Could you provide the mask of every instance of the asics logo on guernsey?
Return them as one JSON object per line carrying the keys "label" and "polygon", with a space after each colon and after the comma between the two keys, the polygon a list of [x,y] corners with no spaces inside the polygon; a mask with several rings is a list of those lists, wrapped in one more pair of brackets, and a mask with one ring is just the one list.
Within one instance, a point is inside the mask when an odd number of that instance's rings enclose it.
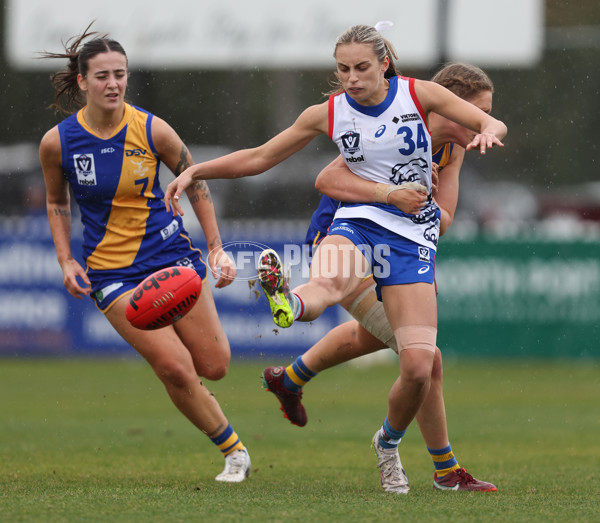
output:
{"label": "asics logo on guernsey", "polygon": [[418,274],[424,274],[428,272],[430,268],[429,266],[422,266],[422,267],[418,269]]}

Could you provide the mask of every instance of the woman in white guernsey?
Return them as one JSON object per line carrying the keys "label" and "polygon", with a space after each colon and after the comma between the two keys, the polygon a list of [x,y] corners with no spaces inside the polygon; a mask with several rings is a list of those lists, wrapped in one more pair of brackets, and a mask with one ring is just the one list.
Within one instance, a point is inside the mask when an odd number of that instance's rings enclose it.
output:
{"label": "woman in white guernsey", "polygon": [[[288,293],[277,254],[269,249],[263,253],[259,263],[259,278],[269,301],[275,322],[282,327],[288,327],[295,321],[313,321],[327,307],[338,303],[358,286],[364,276],[372,272],[377,282],[377,290],[396,339],[402,372],[389,393],[387,417],[373,438],[384,491],[407,494],[409,488],[396,447],[428,393],[436,343],[437,314],[434,284],[434,260],[439,230],[439,209],[431,197],[431,139],[427,124],[429,114],[435,112],[477,133],[466,149],[478,148],[482,154],[495,145],[499,146],[508,129],[504,124],[434,82],[399,77],[395,69],[393,48],[372,26],[352,26],[337,39],[334,53],[340,89],[328,101],[307,108],[290,127],[259,147],[237,151],[223,157],[189,167],[166,188],[165,201],[168,210],[183,214],[177,199],[194,181],[218,178],[234,178],[259,174],[278,164],[305,146],[318,134],[327,134],[338,146],[349,168],[364,179],[376,181],[372,204],[346,204],[338,210],[330,231],[315,253],[309,282]],[[395,191],[394,205],[387,204],[389,195]]]}

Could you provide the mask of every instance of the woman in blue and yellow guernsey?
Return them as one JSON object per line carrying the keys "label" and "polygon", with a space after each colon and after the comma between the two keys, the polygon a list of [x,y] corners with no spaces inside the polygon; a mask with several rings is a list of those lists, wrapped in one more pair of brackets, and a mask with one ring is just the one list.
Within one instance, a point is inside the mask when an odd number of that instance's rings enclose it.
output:
{"label": "woman in blue and yellow guernsey", "polygon": [[[161,160],[176,176],[192,164],[192,158],[179,136],[164,120],[124,101],[129,71],[126,53],[118,42],[89,31],[89,25],[83,34],[68,41],[64,53],[44,53],[42,57],[68,59],[68,67],[51,77],[55,93],[54,107],[68,114],[71,107],[79,109],[45,134],[40,144],[40,159],[46,185],[48,218],[65,286],[73,297],[90,296],[118,333],[150,364],[177,408],[220,449],[225,459],[225,469],[214,479],[227,482],[241,482],[250,474],[250,459],[247,451],[214,398],[199,377],[216,380],[225,376],[230,360],[230,347],[218,317],[211,290],[207,282],[207,265],[185,230],[181,219],[166,212],[158,173]],[[125,318],[126,298],[138,283],[156,270],[173,265],[193,267],[203,279],[204,285],[197,303],[185,317],[171,326],[152,331],[135,329]],[[186,191],[205,234],[210,252],[207,260],[219,287],[227,286],[237,275],[233,262],[223,251],[213,204],[206,182],[197,182]],[[70,244],[71,216],[69,187],[78,203],[84,230],[84,268],[72,256]]]}
{"label": "woman in blue and yellow guernsey", "polygon": [[[321,372],[349,360],[389,347],[397,351],[396,342],[381,302],[377,300],[374,289],[375,283],[372,276],[365,279],[359,288],[339,303],[355,318],[336,327],[288,366],[267,367],[263,373],[264,387],[278,398],[286,417],[295,425],[303,426],[309,421],[302,400],[303,387]],[[475,478],[459,465],[449,441],[443,392],[442,352],[436,347],[429,394],[418,411],[416,418],[434,466],[434,488],[444,490],[479,491],[496,491],[493,484]],[[440,230],[442,235],[452,222],[458,201],[459,175],[467,145],[472,139],[473,132],[434,113],[430,115],[429,127],[431,132],[433,153],[432,160],[438,167],[438,179],[434,193],[441,212]],[[491,113],[494,87],[492,82],[484,71],[470,64],[450,63],[437,72],[432,79],[485,112]],[[375,189],[375,183],[354,175],[339,156],[318,175],[317,185],[322,193],[333,195],[343,201],[370,201]],[[332,197],[324,195],[312,216],[305,242],[315,250],[327,233],[340,202]],[[401,191],[390,193],[389,200],[401,195]]]}

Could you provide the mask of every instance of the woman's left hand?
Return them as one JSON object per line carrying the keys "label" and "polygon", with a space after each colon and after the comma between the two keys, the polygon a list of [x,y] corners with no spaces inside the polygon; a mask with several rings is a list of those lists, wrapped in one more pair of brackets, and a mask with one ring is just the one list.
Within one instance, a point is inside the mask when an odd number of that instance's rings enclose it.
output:
{"label": "woman's left hand", "polygon": [[184,213],[179,203],[179,199],[181,195],[187,188],[191,186],[193,181],[192,174],[189,167],[179,175],[176,179],[169,183],[165,191],[164,200],[166,210],[175,216],[178,214],[183,217]]}
{"label": "woman's left hand", "polygon": [[497,138],[495,134],[491,133],[483,133],[475,135],[471,142],[467,145],[466,150],[469,151],[473,149],[479,148],[481,154],[486,154],[486,150],[491,148],[495,145],[500,147],[504,147],[504,144]]}
{"label": "woman's left hand", "polygon": [[222,288],[227,286],[233,282],[237,274],[237,270],[234,262],[222,248],[221,246],[209,252],[208,257],[208,264],[215,279],[219,279],[215,285],[216,288]]}

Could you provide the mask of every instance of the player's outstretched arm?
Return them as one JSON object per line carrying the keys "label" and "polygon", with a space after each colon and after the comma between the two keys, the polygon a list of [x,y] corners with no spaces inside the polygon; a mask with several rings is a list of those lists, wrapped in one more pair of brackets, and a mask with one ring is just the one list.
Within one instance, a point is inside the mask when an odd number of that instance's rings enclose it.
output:
{"label": "player's outstretched arm", "polygon": [[169,184],[165,192],[165,204],[168,212],[184,214],[178,201],[182,193],[186,189],[196,180],[205,180],[219,178],[238,178],[260,174],[280,163],[304,147],[316,136],[321,133],[327,133],[328,125],[328,108],[326,103],[307,108],[292,125],[259,147],[240,150],[212,160],[190,166]]}
{"label": "player's outstretched arm", "polygon": [[502,139],[507,135],[507,126],[501,121],[484,112],[473,104],[459,97],[441,85],[430,81],[415,80],[415,90],[421,104],[426,113],[435,112],[477,133],[471,143],[467,145],[466,150],[478,148],[481,154],[485,154],[486,150],[495,146],[503,147]]}

